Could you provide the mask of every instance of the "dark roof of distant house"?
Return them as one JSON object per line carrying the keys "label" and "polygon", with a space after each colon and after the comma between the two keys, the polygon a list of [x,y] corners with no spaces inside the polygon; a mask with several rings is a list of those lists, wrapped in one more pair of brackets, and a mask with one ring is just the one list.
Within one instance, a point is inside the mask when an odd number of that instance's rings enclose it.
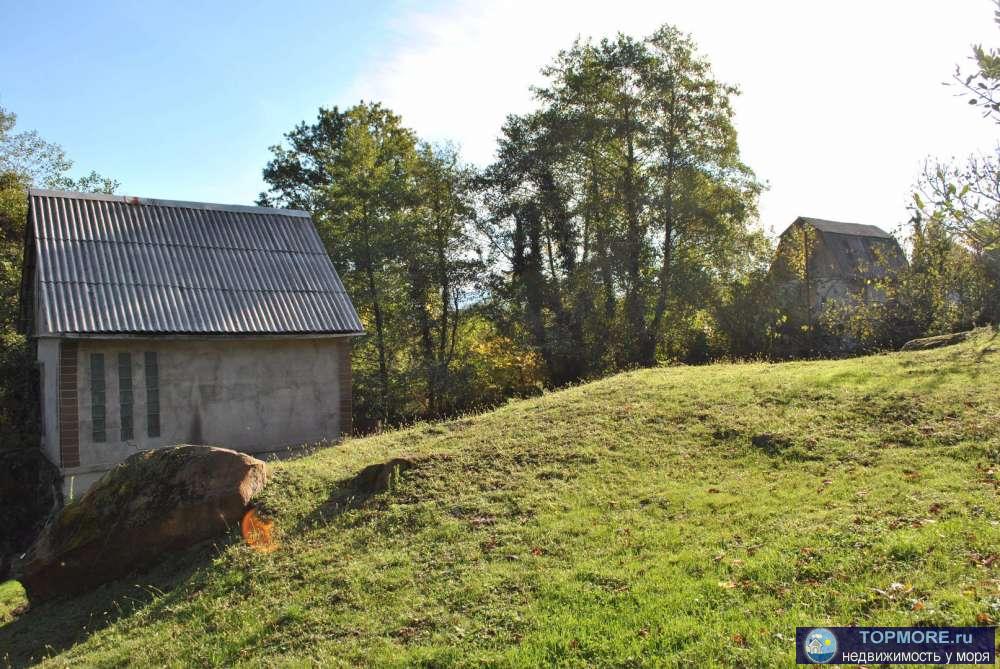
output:
{"label": "dark roof of distant house", "polygon": [[871,225],[834,221],[816,218],[806,217],[800,217],[791,225],[795,225],[801,222],[809,225],[822,232],[863,237],[888,238],[892,237],[889,233],[876,226]]}
{"label": "dark roof of distant house", "polygon": [[[31,189],[29,193],[29,228],[26,242],[24,299],[37,304],[38,314],[32,319],[34,334],[245,335],[362,334],[363,326],[308,214],[300,211]],[[28,279],[33,264],[37,269],[37,297]]]}

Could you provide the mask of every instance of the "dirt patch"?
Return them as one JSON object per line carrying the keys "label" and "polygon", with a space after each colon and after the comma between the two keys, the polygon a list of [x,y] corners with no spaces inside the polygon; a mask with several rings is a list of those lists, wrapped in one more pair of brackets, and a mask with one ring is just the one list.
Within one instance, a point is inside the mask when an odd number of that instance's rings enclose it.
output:
{"label": "dirt patch", "polygon": [[754,448],[763,452],[769,455],[779,455],[791,448],[794,444],[791,439],[779,434],[769,433],[755,434],[751,438],[751,444]]}

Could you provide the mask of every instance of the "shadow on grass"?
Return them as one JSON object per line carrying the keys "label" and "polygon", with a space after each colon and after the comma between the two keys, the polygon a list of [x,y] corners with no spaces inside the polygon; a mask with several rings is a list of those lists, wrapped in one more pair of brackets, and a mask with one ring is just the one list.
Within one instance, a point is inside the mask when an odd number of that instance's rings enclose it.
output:
{"label": "shadow on grass", "polygon": [[32,605],[17,618],[0,627],[0,667],[18,668],[31,666],[84,641],[95,633],[156,603],[158,610],[188,598],[198,587],[200,572],[232,538],[223,538],[174,554],[149,571],[103,585],[92,591],[69,598],[60,598]]}
{"label": "shadow on grass", "polygon": [[[83,642],[96,633],[141,611],[147,611],[151,620],[170,615],[175,604],[185,601],[204,586],[208,564],[238,538],[232,533],[182,552],[172,553],[158,565],[147,571],[138,572],[127,578],[112,582],[80,595],[33,604],[22,614],[0,627],[0,668],[18,668],[31,666]],[[345,511],[373,505],[374,500],[396,489],[404,472],[408,477],[417,474],[421,465],[428,460],[428,456],[413,456],[408,458],[395,458],[365,468],[355,475],[332,484],[328,498],[299,522],[293,532],[297,533],[318,523],[328,522]],[[267,513],[266,504],[261,510]]]}

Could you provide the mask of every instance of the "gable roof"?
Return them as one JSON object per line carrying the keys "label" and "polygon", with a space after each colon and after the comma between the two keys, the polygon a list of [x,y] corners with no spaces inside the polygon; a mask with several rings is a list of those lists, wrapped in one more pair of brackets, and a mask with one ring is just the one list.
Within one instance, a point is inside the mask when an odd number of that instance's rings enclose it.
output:
{"label": "gable roof", "polygon": [[843,222],[832,221],[823,219],[799,216],[796,220],[785,232],[795,225],[801,223],[807,224],[822,232],[863,237],[870,237],[887,239],[892,237],[889,233],[876,226],[871,225]]}
{"label": "gable roof", "polygon": [[[206,334],[359,334],[364,331],[357,314],[308,214],[300,211],[161,200],[31,189],[25,256],[25,307],[32,310],[32,334]],[[29,282],[32,266],[38,269],[34,287]]]}
{"label": "gable roof", "polygon": [[[890,272],[904,268],[908,264],[905,254],[895,238],[876,226],[837,222],[799,216],[782,234],[771,270],[777,275],[793,281],[798,281],[788,264],[788,251],[796,248],[795,239],[790,233],[796,230],[806,231],[805,225],[817,230],[815,237],[818,243],[810,247],[808,265],[810,275],[816,278],[841,280],[861,285],[869,280],[882,278]],[[801,253],[800,246],[795,252]]]}

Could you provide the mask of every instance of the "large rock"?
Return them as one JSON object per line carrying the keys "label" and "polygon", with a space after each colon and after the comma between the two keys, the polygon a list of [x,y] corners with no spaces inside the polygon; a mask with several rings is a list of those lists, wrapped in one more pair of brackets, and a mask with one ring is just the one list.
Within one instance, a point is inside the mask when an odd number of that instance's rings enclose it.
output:
{"label": "large rock", "polygon": [[38,601],[60,594],[80,592],[150,564],[169,551],[184,548],[220,534],[239,523],[251,500],[266,484],[266,466],[261,460],[227,449],[186,445],[137,453],[104,475],[81,499],[65,506],[45,527],[26,555],[13,564],[13,576],[23,584],[31,600]]}
{"label": "large rock", "polygon": [[25,551],[35,539],[49,518],[62,504],[61,488],[59,471],[49,462],[38,448],[13,450],[0,450],[0,540],[0,582],[5,580],[10,560]]}
{"label": "large rock", "polygon": [[947,346],[954,345],[962,342],[969,338],[975,331],[961,332],[910,340],[903,344],[900,350],[905,351],[927,350]]}

